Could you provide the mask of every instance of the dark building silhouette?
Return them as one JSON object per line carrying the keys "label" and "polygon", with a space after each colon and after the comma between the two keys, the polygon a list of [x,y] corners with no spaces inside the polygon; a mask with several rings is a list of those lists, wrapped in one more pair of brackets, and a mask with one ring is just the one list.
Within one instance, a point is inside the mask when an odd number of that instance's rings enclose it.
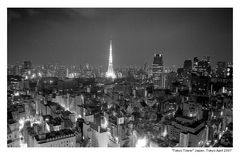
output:
{"label": "dark building silhouette", "polygon": [[163,55],[161,54],[155,54],[154,57],[153,64],[160,66],[163,66]]}
{"label": "dark building silhouette", "polygon": [[193,72],[194,72],[202,76],[208,76],[211,72],[210,57],[207,56],[206,58],[206,56],[204,57],[200,60],[196,57],[194,57],[193,66]]}
{"label": "dark building silhouette", "polygon": [[190,60],[185,60],[184,63],[184,70],[187,71],[191,71],[192,67],[192,61]]}
{"label": "dark building silhouette", "polygon": [[227,65],[226,62],[222,61],[218,61],[217,63],[216,72],[217,77],[223,78],[226,77],[226,69]]}
{"label": "dark building silhouette", "polygon": [[199,61],[198,57],[194,57],[193,64],[193,70],[196,71],[197,71],[198,63]]}
{"label": "dark building silhouette", "polygon": [[32,69],[32,65],[31,61],[24,61],[23,68],[25,70],[31,70]]}

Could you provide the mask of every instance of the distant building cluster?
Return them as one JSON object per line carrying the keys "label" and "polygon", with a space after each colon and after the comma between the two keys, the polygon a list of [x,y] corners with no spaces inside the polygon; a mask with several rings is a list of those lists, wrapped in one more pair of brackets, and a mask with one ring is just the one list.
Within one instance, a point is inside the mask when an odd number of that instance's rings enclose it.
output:
{"label": "distant building cluster", "polygon": [[7,146],[10,147],[232,147],[233,145],[233,80],[233,67],[231,63],[225,62],[217,62],[216,67],[212,64],[209,57],[198,58],[196,57],[191,60],[184,60],[182,68],[173,68],[164,66],[164,55],[160,53],[154,55],[152,65],[148,66],[121,68],[113,70],[112,50],[111,43],[108,69],[106,74],[106,68],[98,67],[93,67],[89,65],[81,66],[45,65],[34,66],[31,61],[26,61],[22,64],[8,65],[7,116]]}

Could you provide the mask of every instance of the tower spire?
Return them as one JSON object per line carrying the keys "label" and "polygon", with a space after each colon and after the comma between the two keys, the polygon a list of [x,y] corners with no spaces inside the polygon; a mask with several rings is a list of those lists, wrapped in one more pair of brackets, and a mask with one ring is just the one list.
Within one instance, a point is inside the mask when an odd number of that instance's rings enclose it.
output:
{"label": "tower spire", "polygon": [[109,50],[110,52],[109,59],[109,63],[112,63],[112,40],[110,40],[110,46]]}
{"label": "tower spire", "polygon": [[109,58],[108,69],[106,73],[106,77],[108,78],[112,78],[112,79],[116,78],[116,76],[113,69],[113,65],[112,52],[112,40],[110,40],[109,54]]}

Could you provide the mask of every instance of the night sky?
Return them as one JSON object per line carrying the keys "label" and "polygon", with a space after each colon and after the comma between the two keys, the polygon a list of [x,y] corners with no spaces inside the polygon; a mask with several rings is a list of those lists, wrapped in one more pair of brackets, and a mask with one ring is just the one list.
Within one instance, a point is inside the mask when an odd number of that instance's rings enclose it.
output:
{"label": "night sky", "polygon": [[164,57],[164,65],[181,65],[185,59],[192,59],[196,56],[210,56],[213,62],[220,60],[232,62],[232,34],[232,8],[204,9],[169,9],[165,8],[151,9],[79,9],[59,9],[45,9],[41,8],[35,9],[30,8],[26,9],[20,9],[12,8],[8,10],[8,64],[13,64],[27,60],[31,60],[33,64],[38,64],[57,63],[67,65],[79,64],[107,65],[109,52],[109,40],[112,39],[113,45],[113,63],[114,67],[133,65],[143,66],[145,63],[152,64],[154,53],[162,53]]}

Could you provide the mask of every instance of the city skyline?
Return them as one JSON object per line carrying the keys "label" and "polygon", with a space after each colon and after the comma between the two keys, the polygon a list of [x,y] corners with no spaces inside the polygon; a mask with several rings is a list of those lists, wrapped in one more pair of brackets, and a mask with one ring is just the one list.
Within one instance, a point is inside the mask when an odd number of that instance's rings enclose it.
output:
{"label": "city skyline", "polygon": [[35,64],[57,63],[65,65],[79,64],[107,65],[109,40],[113,39],[114,43],[113,52],[114,66],[117,67],[127,65],[136,65],[141,66],[146,63],[151,64],[153,54],[158,53],[163,54],[164,65],[168,66],[175,65],[182,65],[184,60],[188,59],[192,59],[196,56],[200,57],[205,56],[210,56],[211,62],[222,61],[232,62],[232,9],[164,9],[160,8],[156,9],[68,9],[11,9],[8,9],[8,63],[21,62],[25,60],[30,60]]}
{"label": "city skyline", "polygon": [[84,9],[20,8],[8,8],[8,40],[7,91],[7,147],[106,147],[142,147],[175,148],[172,152],[181,152],[181,146],[187,152],[231,152],[233,145],[233,94],[233,69],[232,36],[232,8],[193,8],[189,9],[151,8],[126,9],[120,8],[101,9],[89,8]]}

